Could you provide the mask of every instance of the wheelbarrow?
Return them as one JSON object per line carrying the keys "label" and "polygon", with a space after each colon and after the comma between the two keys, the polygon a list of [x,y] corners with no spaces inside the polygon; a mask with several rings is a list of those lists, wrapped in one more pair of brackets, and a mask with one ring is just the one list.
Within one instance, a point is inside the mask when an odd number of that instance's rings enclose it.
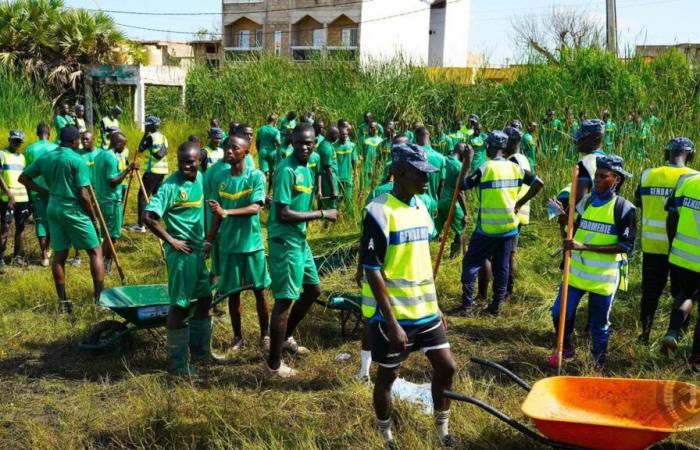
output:
{"label": "wheelbarrow", "polygon": [[553,448],[568,449],[602,449],[637,450],[644,449],[676,432],[688,431],[700,428],[700,389],[695,385],[676,381],[591,377],[558,376],[542,379],[531,386],[509,370],[496,363],[478,358],[470,358],[472,362],[496,369],[506,375],[522,388],[529,392],[520,408],[523,414],[528,416],[542,435],[480,400],[451,391],[444,391],[447,398],[472,404],[486,411],[535,441]]}
{"label": "wheelbarrow", "polygon": [[[109,309],[121,317],[124,321],[114,320],[105,320],[94,325],[87,339],[79,344],[80,349],[99,351],[117,347],[121,345],[125,347],[129,344],[132,332],[138,330],[148,330],[165,326],[170,306],[167,284],[155,284],[153,285],[134,285],[117,287],[103,290],[96,305]],[[246,285],[233,291],[222,294],[216,293],[211,305],[214,306],[232,294],[252,288],[252,285]],[[189,313],[193,313],[196,300],[192,300]]]}

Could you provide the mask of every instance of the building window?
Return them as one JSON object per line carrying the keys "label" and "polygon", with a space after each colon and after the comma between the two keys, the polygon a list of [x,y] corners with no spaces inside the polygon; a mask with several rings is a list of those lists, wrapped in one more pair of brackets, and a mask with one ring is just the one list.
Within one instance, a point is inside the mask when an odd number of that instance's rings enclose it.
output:
{"label": "building window", "polygon": [[250,31],[248,30],[240,30],[238,36],[238,45],[236,45],[240,48],[249,48],[250,46]]}
{"label": "building window", "polygon": [[264,34],[263,33],[263,29],[257,29],[256,32],[256,47],[263,47],[263,38]]}
{"label": "building window", "polygon": [[323,29],[315,29],[313,30],[312,39],[312,46],[315,47],[321,47],[325,45],[325,30]]}
{"label": "building window", "polygon": [[282,55],[281,54],[282,35],[282,31],[275,31],[274,34],[274,46],[275,54],[278,56]]}
{"label": "building window", "polygon": [[217,53],[216,48],[214,45],[207,45],[206,48],[205,52],[208,54],[213,54]]}
{"label": "building window", "polygon": [[341,46],[346,47],[358,47],[358,28],[343,28],[341,32]]}

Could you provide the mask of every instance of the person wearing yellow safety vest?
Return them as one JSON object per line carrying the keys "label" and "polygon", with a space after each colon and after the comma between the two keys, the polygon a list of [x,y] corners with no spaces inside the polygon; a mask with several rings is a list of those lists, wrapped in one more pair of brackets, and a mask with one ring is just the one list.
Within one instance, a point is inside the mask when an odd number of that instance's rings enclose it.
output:
{"label": "person wearing yellow safety vest", "polygon": [[4,273],[5,269],[4,255],[6,248],[11,224],[14,218],[15,227],[14,242],[14,250],[12,264],[24,268],[27,264],[22,255],[23,251],[23,234],[26,220],[31,214],[31,205],[26,187],[18,181],[20,175],[26,166],[24,154],[19,151],[24,140],[24,132],[17,130],[12,130],[9,135],[9,146],[0,152],[0,174],[2,193],[0,197],[0,273]]}
{"label": "person wearing yellow safety vest", "polygon": [[[146,166],[142,177],[145,193],[150,197],[156,194],[165,177],[168,173],[168,164],[167,160],[168,146],[168,142],[165,136],[159,131],[161,122],[159,118],[154,116],[148,116],[145,120],[145,133],[141,140],[138,150],[141,153],[146,152]],[[145,233],[146,229],[144,225],[144,209],[148,200],[144,197],[144,193],[140,189],[138,200],[138,223],[130,228],[131,231]]]}
{"label": "person wearing yellow safety vest", "polygon": [[101,143],[103,148],[106,149],[110,147],[110,142],[109,137],[111,133],[119,130],[120,126],[118,118],[122,113],[122,109],[118,106],[113,106],[110,110],[109,116],[102,117],[100,124],[101,138]]}
{"label": "person wearing yellow safety vest", "polygon": [[[564,241],[564,250],[572,250],[564,336],[564,358],[572,358],[575,354],[572,339],[576,310],[584,295],[589,294],[588,307],[590,332],[592,341],[592,354],[597,367],[602,368],[605,362],[610,329],[609,316],[613,300],[618,289],[626,290],[626,255],[633,248],[636,235],[636,210],[633,204],[618,195],[624,180],[632,175],[624,169],[624,160],[615,154],[598,158],[593,192],[582,199],[576,206],[577,214],[573,239]],[[555,331],[559,323],[561,288],[551,310]],[[548,360],[550,365],[557,367],[558,356],[555,352]]]}
{"label": "person wearing yellow safety vest", "polygon": [[[501,305],[505,298],[510,267],[510,257],[519,229],[520,220],[517,215],[523,206],[541,191],[543,184],[542,180],[531,173],[523,170],[516,164],[503,158],[509,137],[501,131],[494,131],[489,134],[486,140],[487,152],[490,159],[466,178],[474,152],[469,146],[460,177],[462,189],[478,188],[479,208],[475,229],[471,237],[467,252],[464,256],[462,267],[462,304],[454,313],[460,316],[473,316],[475,282],[484,263],[490,258],[493,272],[493,300],[484,312],[491,315],[498,315]],[[530,190],[523,196],[519,196],[523,184],[530,186]]]}
{"label": "person wearing yellow safety vest", "polygon": [[362,313],[368,320],[368,330],[372,359],[379,365],[373,396],[378,428],[388,448],[395,448],[392,432],[391,405],[391,389],[401,365],[413,351],[421,351],[428,357],[433,369],[432,388],[436,427],[442,446],[455,448],[458,444],[448,431],[450,401],[444,395],[444,391],[450,389],[456,368],[447,337],[445,323],[438,305],[432,270],[429,240],[436,232],[428,210],[418,196],[426,191],[428,186],[428,174],[438,170],[428,162],[424,151],[416,145],[405,144],[392,147],[392,171],[395,177],[395,184],[391,191],[374,199],[366,206],[360,248],[360,261],[365,273],[362,288]]}
{"label": "person wearing yellow safety vest", "polygon": [[571,134],[579,154],[579,170],[577,188],[577,193],[575,201],[578,203],[582,197],[592,191],[594,178],[596,171],[596,162],[599,156],[605,156],[605,152],[601,149],[605,133],[605,124],[602,120],[596,119],[591,119],[583,121],[578,129]]}
{"label": "person wearing yellow safety vest", "polygon": [[[508,142],[507,147],[504,153],[508,161],[512,162],[518,165],[523,172],[527,172],[534,173],[527,158],[520,150],[520,145],[523,135],[521,130],[513,126],[508,126],[503,131],[508,137]],[[516,270],[516,259],[515,257],[517,249],[519,235],[516,235],[510,257],[510,268],[508,278],[506,296],[511,296],[513,292]],[[530,223],[530,202],[523,205],[518,213],[519,227],[526,226]],[[521,187],[518,197],[523,198],[530,189],[525,185]]]}
{"label": "person wearing yellow safety vest", "polygon": [[219,128],[211,128],[208,133],[209,139],[208,143],[204,146],[202,156],[206,155],[206,159],[203,159],[199,169],[203,172],[224,158],[224,151],[221,145],[223,135],[223,131]]}
{"label": "person wearing yellow safety vest", "polygon": [[[666,165],[649,169],[643,172],[636,194],[636,203],[641,209],[641,246],[643,254],[642,273],[642,295],[640,305],[640,325],[642,330],[637,343],[648,344],[654,317],[658,307],[658,303],[669,278],[669,264],[668,260],[669,244],[666,228],[668,214],[665,207],[680,177],[695,171],[685,165],[693,160],[695,148],[692,142],[686,138],[680,137],[669,140],[665,148]],[[671,295],[676,297],[678,285],[677,280],[671,277]]]}
{"label": "person wearing yellow safety vest", "polygon": [[[671,313],[668,331],[662,342],[662,350],[668,353],[676,350],[681,330],[690,317],[693,302],[700,298],[700,175],[695,173],[682,176],[679,180],[674,193],[669,200],[667,207],[669,213],[667,223],[667,232],[670,242],[669,262],[671,266],[672,278],[676,283],[676,290],[675,299]],[[700,370],[700,319],[695,327],[691,357],[689,361],[695,371]]]}

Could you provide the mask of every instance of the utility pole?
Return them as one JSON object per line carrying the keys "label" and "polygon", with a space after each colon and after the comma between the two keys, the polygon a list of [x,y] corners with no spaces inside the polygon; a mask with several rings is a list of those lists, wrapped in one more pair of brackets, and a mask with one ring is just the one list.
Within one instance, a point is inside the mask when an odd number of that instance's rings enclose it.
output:
{"label": "utility pole", "polygon": [[616,4],[616,0],[606,0],[606,28],[607,46],[607,50],[617,56],[618,55],[617,38],[617,23]]}

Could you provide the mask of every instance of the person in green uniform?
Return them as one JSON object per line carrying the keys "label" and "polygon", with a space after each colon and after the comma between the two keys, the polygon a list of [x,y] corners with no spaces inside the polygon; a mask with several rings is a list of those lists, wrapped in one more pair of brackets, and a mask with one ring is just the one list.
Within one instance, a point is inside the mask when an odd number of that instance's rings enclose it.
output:
{"label": "person in green uniform", "polygon": [[60,105],[59,110],[54,119],[54,123],[58,137],[60,135],[61,130],[67,126],[75,125],[75,121],[70,111],[70,106],[65,102]]}
{"label": "person in green uniform", "polygon": [[279,130],[276,126],[279,115],[273,113],[268,116],[267,120],[267,124],[257,129],[255,142],[258,155],[260,169],[266,174],[268,185],[272,179],[274,172],[276,160],[277,150],[281,145],[281,134]]}
{"label": "person in green uniform", "polygon": [[338,163],[337,156],[334,144],[338,141],[339,131],[336,127],[330,127],[327,131],[325,138],[319,145],[317,149],[320,160],[321,188],[320,195],[321,209],[336,209],[338,205],[338,199],[341,193],[338,181]]}
{"label": "person in green uniform", "polygon": [[466,138],[467,142],[474,134],[474,129],[476,125],[480,123],[479,116],[473,113],[469,115],[468,120],[466,125],[463,124],[460,130]]}
{"label": "person in green uniform", "polygon": [[371,189],[375,183],[376,166],[379,147],[383,141],[383,139],[380,134],[379,128],[377,122],[371,122],[367,131],[366,137],[361,142],[361,159],[363,163],[362,168],[362,175],[363,181],[361,186],[365,189]]}
{"label": "person in green uniform", "polygon": [[649,130],[640,113],[636,112],[634,119],[634,123],[629,137],[631,150],[632,150],[637,158],[645,158],[647,153],[647,149],[649,134]]}
{"label": "person in green uniform", "polygon": [[558,151],[563,129],[563,125],[560,119],[555,118],[555,112],[553,109],[549,109],[545,118],[542,123],[541,127],[539,147],[547,158],[555,155]]}
{"label": "person in green uniform", "polygon": [[[110,135],[110,148],[99,152],[94,159],[93,180],[95,195],[104,219],[110,237],[114,244],[120,239],[123,220],[122,189],[122,183],[128,175],[137,169],[137,165],[132,163],[124,169],[120,169],[120,160],[117,155],[123,152],[127,144],[127,140],[124,134],[120,132],[115,132]],[[104,257],[105,273],[111,272],[112,261],[114,256],[106,238],[105,238],[102,245],[102,250]]]}
{"label": "person in green uniform", "polygon": [[255,161],[253,157],[250,153],[250,149],[252,148],[252,143],[254,132],[253,127],[245,123],[240,123],[235,129],[231,136],[236,136],[240,137],[244,139],[250,144],[248,148],[248,152],[245,158],[246,167],[252,169],[256,169]]}
{"label": "person in green uniform", "polygon": [[[199,150],[194,144],[187,142],[180,145],[177,152],[178,170],[167,178],[145,209],[145,223],[149,230],[165,243],[164,247],[168,277],[168,293],[171,303],[167,320],[167,344],[169,356],[169,372],[178,375],[190,375],[197,371],[190,365],[190,361],[211,362],[216,359],[211,351],[211,338],[212,324],[209,312],[212,298],[208,271],[205,264],[205,254],[209,246],[204,240],[204,200],[202,178],[199,168],[200,163]],[[193,298],[197,300],[194,313],[188,323]],[[160,222],[161,218],[165,223],[164,229]]]}
{"label": "person in green uniform", "polygon": [[349,130],[346,128],[340,128],[338,141],[333,144],[336,154],[338,169],[338,175],[340,191],[343,196],[343,201],[347,208],[353,211],[354,203],[354,181],[355,171],[359,158],[356,145],[349,138]]}
{"label": "person in green uniform", "polygon": [[426,156],[429,163],[438,170],[428,174],[428,193],[436,204],[438,202],[444,183],[446,174],[445,167],[446,165],[444,156],[432,148],[430,144],[430,134],[426,127],[418,127],[415,132],[416,136],[416,144],[426,152]]}
{"label": "person in green uniform", "polygon": [[602,112],[602,119],[605,125],[605,130],[604,141],[605,149],[606,153],[612,153],[619,139],[618,126],[611,119],[610,113],[607,109]]}
{"label": "person in green uniform", "polygon": [[0,177],[2,181],[3,192],[0,199],[0,272],[4,272],[4,257],[10,230],[10,226],[13,219],[15,224],[14,245],[12,264],[24,268],[27,264],[23,255],[23,234],[27,218],[31,215],[31,206],[27,189],[19,181],[19,176],[26,166],[25,156],[19,151],[24,141],[24,133],[18,130],[14,130],[9,133],[8,147],[0,152]]}
{"label": "person in green uniform", "polygon": [[[537,129],[537,125],[534,121],[530,121],[527,127],[527,131],[523,135],[521,144],[521,148],[524,154],[528,160],[530,166],[533,173],[535,173],[536,162],[537,154],[537,140],[535,134]],[[575,128],[578,129],[579,127]]]}
{"label": "person in green uniform", "polygon": [[444,128],[442,121],[439,121],[435,127],[436,131],[433,141],[432,145],[434,149],[443,155],[446,156],[451,154],[455,147],[454,143],[447,133],[445,133]]}
{"label": "person in green uniform", "polygon": [[460,142],[464,143],[468,143],[469,138],[467,136],[462,130],[463,126],[463,121],[460,119],[456,119],[453,125],[451,130],[447,134],[448,138],[452,141],[452,147],[456,146]]}
{"label": "person in green uniform", "polygon": [[[462,169],[463,156],[467,148],[467,144],[459,142],[445,159],[445,178],[444,185],[439,197],[437,218],[435,223],[438,234],[441,234],[449,213],[452,199],[459,175]],[[450,248],[450,259],[458,254],[462,247],[466,207],[464,196],[464,192],[459,192],[457,199],[457,203],[454,210],[453,217],[450,229],[454,232],[455,236]]]}
{"label": "person in green uniform", "polygon": [[220,293],[237,292],[229,296],[229,309],[234,336],[231,349],[235,351],[241,348],[244,342],[241,323],[240,289],[248,285],[254,292],[260,329],[260,346],[265,350],[269,350],[270,343],[269,332],[269,315],[265,297],[265,290],[271,282],[267,269],[260,218],[260,214],[264,206],[266,193],[265,176],[262,171],[246,167],[245,160],[250,145],[245,139],[235,136],[228,143],[225,157],[230,163],[230,170],[218,172],[215,182],[217,189],[211,199],[207,202],[212,212],[211,223],[206,239],[213,246],[218,242],[221,271],[221,275],[217,288]]}
{"label": "person in green uniform", "polygon": [[[48,267],[50,263],[49,258],[49,243],[50,239],[48,231],[47,206],[47,201],[38,195],[37,191],[29,191],[30,198],[34,219],[36,233],[42,257],[41,264],[44,267]],[[26,165],[28,166],[48,152],[55,149],[59,146],[50,140],[50,128],[46,123],[42,122],[37,125],[36,134],[39,140],[28,146],[25,152]],[[46,183],[41,176],[35,179],[36,183],[43,188],[47,189]]]}
{"label": "person in green uniform", "polygon": [[109,137],[111,133],[116,131],[120,129],[119,118],[123,111],[119,106],[113,106],[110,110],[109,114],[101,118],[100,125],[100,132],[102,148],[109,148]]}
{"label": "person in green uniform", "polygon": [[470,166],[471,172],[475,171],[488,160],[486,148],[486,140],[488,136],[487,134],[482,132],[481,124],[477,122],[472,129],[473,133],[469,140],[469,145],[474,149],[474,156]]}
{"label": "person in green uniform", "polygon": [[[89,170],[85,162],[76,151],[80,143],[80,132],[73,125],[62,128],[60,138],[61,146],[37,159],[24,170],[18,179],[29,190],[35,191],[43,198],[48,198],[47,214],[51,239],[51,246],[54,252],[52,271],[61,308],[66,313],[72,313],[72,303],[67,299],[65,287],[65,264],[71,247],[80,250],[86,250],[90,258],[90,266],[94,289],[94,299],[98,299],[104,285],[104,272],[103,259],[97,232],[98,228],[96,216],[91,200]],[[35,180],[42,176],[47,188],[37,184]]]}
{"label": "person in green uniform", "polygon": [[379,165],[382,166],[391,160],[391,149],[393,140],[396,135],[396,125],[394,121],[389,121],[385,124],[384,131],[384,140],[379,148]]}
{"label": "person in green uniform", "polygon": [[[94,172],[94,162],[95,158],[98,153],[94,147],[94,138],[92,132],[86,132],[81,134],[81,145],[78,152],[85,161],[89,171],[90,177],[91,185],[95,185]],[[74,255],[70,264],[74,267],[79,267],[82,263],[81,257],[78,249],[75,249]]]}
{"label": "person in green uniform", "polygon": [[268,234],[270,272],[272,280],[272,291],[275,302],[271,315],[270,330],[271,342],[267,365],[272,373],[284,378],[294,376],[297,372],[283,363],[281,356],[282,350],[300,353],[308,350],[298,345],[293,337],[293,333],[314,302],[321,294],[318,275],[311,250],[306,239],[307,222],[315,220],[326,220],[335,221],[337,217],[337,210],[312,210],[313,177],[306,164],[315,146],[315,134],[312,126],[301,124],[293,129],[292,138],[294,153],[279,164],[274,180],[272,204],[267,224]]}
{"label": "person in green uniform", "polygon": [[378,136],[384,136],[384,130],[382,126],[373,118],[373,114],[370,112],[366,112],[363,116],[363,121],[358,127],[357,134],[358,142],[363,143],[367,137],[371,137],[370,132],[371,124],[375,123],[377,131]]}
{"label": "person in green uniform", "polygon": [[281,138],[281,146],[286,147],[291,144],[291,132],[295,127],[297,123],[296,122],[297,113],[294,111],[289,111],[284,118],[279,121],[279,127]]}
{"label": "person in green uniform", "polygon": [[656,148],[657,139],[657,135],[661,125],[661,121],[655,114],[655,107],[651,106],[647,109],[647,114],[645,115],[644,120],[649,132],[649,148],[654,149]]}
{"label": "person in green uniform", "polygon": [[160,131],[161,120],[157,117],[153,116],[148,116],[145,120],[145,132],[139,144],[138,150],[140,154],[146,152],[146,163],[144,172],[142,178],[144,190],[139,189],[138,204],[138,223],[130,228],[131,231],[138,232],[146,232],[144,225],[144,212],[148,199],[143,195],[153,196],[158,192],[159,188],[168,172],[168,163],[167,159],[168,147],[168,142],[166,137]]}

